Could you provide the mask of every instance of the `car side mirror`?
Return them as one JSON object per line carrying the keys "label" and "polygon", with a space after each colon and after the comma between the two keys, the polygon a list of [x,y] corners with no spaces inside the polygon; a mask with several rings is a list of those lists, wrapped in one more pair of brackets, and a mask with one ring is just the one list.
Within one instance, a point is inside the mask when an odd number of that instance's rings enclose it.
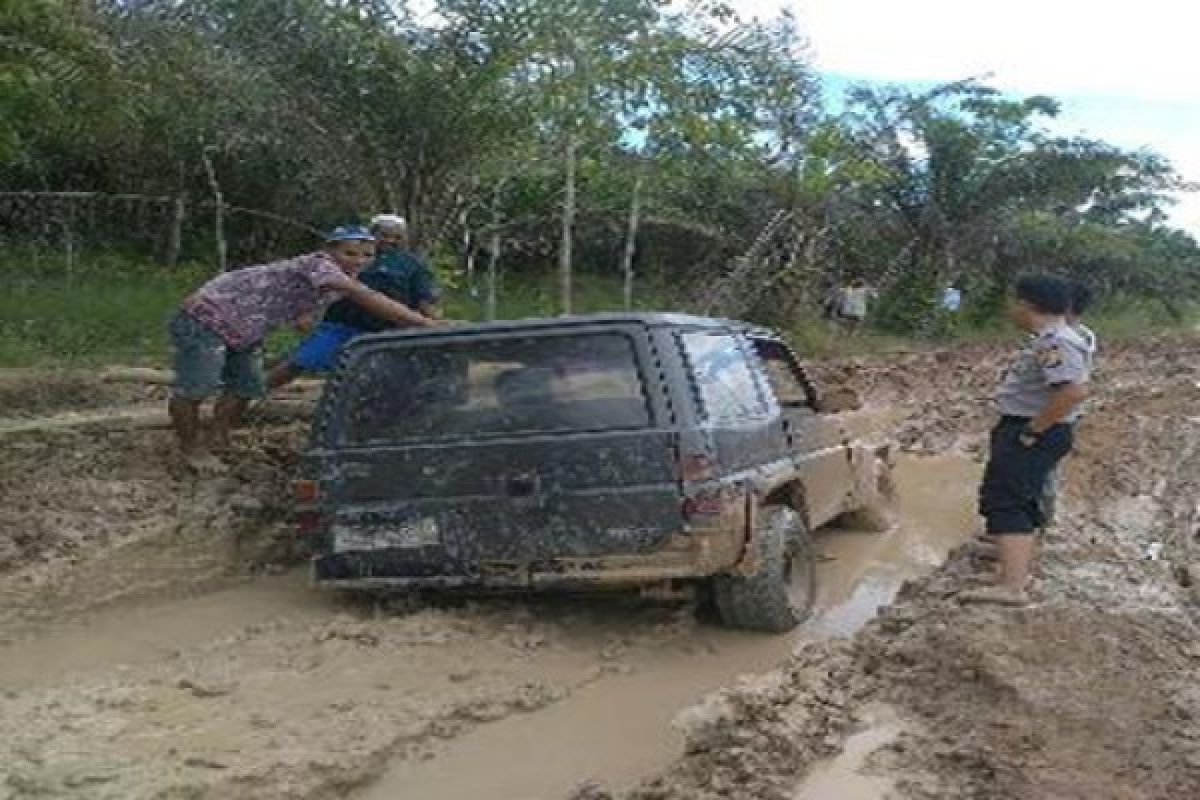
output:
{"label": "car side mirror", "polygon": [[821,413],[837,413],[860,410],[862,406],[861,398],[855,390],[847,388],[841,388],[821,393],[818,397],[816,403],[816,410]]}

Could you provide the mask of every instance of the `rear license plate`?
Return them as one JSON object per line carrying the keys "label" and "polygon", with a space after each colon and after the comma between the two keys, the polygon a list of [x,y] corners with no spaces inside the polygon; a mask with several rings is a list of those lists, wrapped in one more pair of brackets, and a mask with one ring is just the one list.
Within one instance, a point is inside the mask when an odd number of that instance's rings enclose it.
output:
{"label": "rear license plate", "polygon": [[334,540],[335,550],[339,552],[352,551],[365,551],[398,548],[421,548],[440,544],[440,534],[436,518],[428,517],[416,520],[400,526],[367,528],[344,526],[334,526]]}

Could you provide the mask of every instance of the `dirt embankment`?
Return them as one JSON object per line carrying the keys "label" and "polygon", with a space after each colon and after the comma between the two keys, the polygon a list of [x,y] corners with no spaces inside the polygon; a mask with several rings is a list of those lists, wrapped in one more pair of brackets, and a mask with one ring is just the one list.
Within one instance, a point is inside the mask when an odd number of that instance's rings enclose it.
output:
{"label": "dirt embankment", "polygon": [[[0,798],[348,798],[394,770],[379,788],[448,785],[445,776],[481,768],[494,797],[560,798],[574,776],[597,779],[579,797],[681,798],[827,798],[806,783],[843,750],[861,749],[882,798],[1175,798],[1200,796],[1200,643],[1195,626],[1197,498],[1200,494],[1200,342],[1180,338],[1109,350],[1069,473],[1065,516],[1041,553],[1035,606],[1015,611],[960,606],[954,595],[979,565],[962,551],[938,573],[905,586],[896,602],[850,640],[822,641],[817,629],[845,632],[835,613],[819,618],[791,658],[792,641],[743,635],[699,625],[688,610],[629,601],[493,600],[417,610],[339,603],[306,590],[302,574],[246,578],[295,558],[295,542],[286,524],[287,488],[305,424],[271,418],[239,433],[230,476],[200,482],[177,469],[167,432],[154,425],[49,427],[0,437],[0,753]],[[859,388],[909,452],[950,454],[950,471],[914,459],[910,475],[935,502],[969,504],[970,460],[981,457],[988,394],[1008,354],[998,347],[823,365],[822,379]],[[841,578],[857,615],[892,597],[856,573],[850,551],[833,549],[823,578]],[[679,717],[688,753],[668,767],[673,744],[665,730],[635,735],[624,717],[642,731],[688,702],[746,670],[763,675],[717,693]],[[538,786],[503,779],[530,756],[520,737],[554,737],[557,777]],[[910,526],[934,526],[934,514],[921,507]],[[868,538],[853,545],[888,548],[889,540]],[[122,388],[113,402],[141,402]],[[825,609],[849,601],[824,597]]]}
{"label": "dirt embankment", "polygon": [[[718,798],[806,798],[804,776],[841,750],[849,734],[863,729],[884,708],[893,728],[859,771],[874,775],[874,797],[1158,800],[1200,796],[1200,635],[1196,624],[1200,515],[1200,346],[1195,339],[1174,339],[1112,349],[1106,353],[1075,453],[1067,467],[1066,512],[1040,551],[1034,606],[1018,610],[963,606],[955,595],[983,567],[966,547],[933,576],[907,586],[892,606],[851,640],[804,647],[778,670],[717,694],[679,718],[689,753],[671,769],[626,796],[643,800]],[[973,351],[913,356],[883,373],[897,400],[911,392],[900,436],[910,449],[939,449],[955,444],[980,453],[986,417],[972,405],[993,379],[1000,353],[983,347]],[[879,372],[860,365],[842,365],[838,370],[850,380],[879,385]],[[603,797],[608,793],[593,786],[580,796]]]}

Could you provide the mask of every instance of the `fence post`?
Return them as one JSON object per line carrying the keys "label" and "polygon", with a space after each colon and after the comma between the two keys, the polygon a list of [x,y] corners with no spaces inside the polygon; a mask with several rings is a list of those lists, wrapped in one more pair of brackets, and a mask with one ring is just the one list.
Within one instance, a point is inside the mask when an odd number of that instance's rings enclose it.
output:
{"label": "fence post", "polygon": [[185,201],[183,195],[179,195],[174,198],[173,205],[173,213],[170,225],[166,258],[167,266],[173,268],[177,266],[181,254],[182,236],[182,230],[186,212],[185,207]]}
{"label": "fence post", "polygon": [[74,208],[72,200],[67,200],[66,220],[62,223],[65,242],[66,270],[68,285],[73,281],[75,270],[75,252],[73,231],[74,225]]}

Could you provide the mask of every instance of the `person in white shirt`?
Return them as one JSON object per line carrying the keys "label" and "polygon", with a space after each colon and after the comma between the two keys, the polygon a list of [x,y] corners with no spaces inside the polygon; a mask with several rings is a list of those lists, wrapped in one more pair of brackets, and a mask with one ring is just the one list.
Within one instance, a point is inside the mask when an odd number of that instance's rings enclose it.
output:
{"label": "person in white shirt", "polygon": [[960,310],[962,301],[962,292],[955,283],[951,283],[944,289],[942,297],[942,306],[945,311],[955,314]]}
{"label": "person in white shirt", "polygon": [[850,285],[841,290],[838,308],[838,317],[853,331],[858,329],[863,323],[867,315],[869,302],[874,293],[872,289],[868,287],[863,279],[857,278],[852,281]]}

